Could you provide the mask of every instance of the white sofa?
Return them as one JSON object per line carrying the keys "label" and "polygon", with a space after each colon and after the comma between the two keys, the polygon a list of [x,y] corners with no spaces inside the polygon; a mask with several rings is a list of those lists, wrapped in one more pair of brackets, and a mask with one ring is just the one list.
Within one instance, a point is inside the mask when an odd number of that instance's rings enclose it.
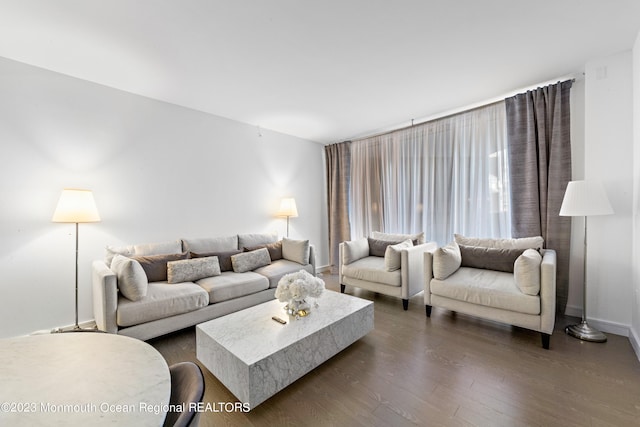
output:
{"label": "white sofa", "polygon": [[[283,275],[304,269],[315,276],[315,258],[314,249],[307,240],[278,239],[274,234],[242,234],[215,238],[183,239],[161,243],[132,245],[115,248],[108,246],[105,260],[97,260],[92,263],[93,306],[95,319],[98,329],[110,333],[116,333],[146,340],[178,330],[273,299],[277,283]],[[159,277],[164,273],[167,277]]]}
{"label": "white sofa", "polygon": [[[555,322],[556,288],[556,252],[551,249],[542,249],[543,242],[541,237],[518,239],[477,239],[456,235],[455,241],[444,247],[424,253],[425,283],[424,299],[427,317],[431,316],[432,306],[533,330],[541,333],[543,348],[548,349]],[[509,268],[502,268],[510,263],[513,265],[513,272],[503,271]]]}
{"label": "white sofa", "polygon": [[403,309],[407,311],[409,298],[424,290],[424,252],[438,248],[435,242],[424,243],[424,234],[392,234],[377,232],[373,232],[371,237],[339,243],[339,280],[341,287],[341,292],[344,293],[347,285],[395,297],[402,299]]}

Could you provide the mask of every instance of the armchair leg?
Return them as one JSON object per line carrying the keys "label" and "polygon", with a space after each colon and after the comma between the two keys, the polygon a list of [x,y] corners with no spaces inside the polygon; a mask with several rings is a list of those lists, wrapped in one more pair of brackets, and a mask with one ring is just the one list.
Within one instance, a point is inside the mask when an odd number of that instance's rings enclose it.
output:
{"label": "armchair leg", "polygon": [[542,343],[543,348],[547,350],[549,349],[551,335],[549,334],[541,333]]}
{"label": "armchair leg", "polygon": [[431,316],[432,306],[428,305],[425,305],[426,312],[426,316],[429,317]]}
{"label": "armchair leg", "polygon": [[408,309],[408,301],[409,303],[408,299],[402,299],[403,308],[406,312]]}
{"label": "armchair leg", "polygon": [[343,293],[345,292],[345,285],[341,284],[340,287],[340,292]]}

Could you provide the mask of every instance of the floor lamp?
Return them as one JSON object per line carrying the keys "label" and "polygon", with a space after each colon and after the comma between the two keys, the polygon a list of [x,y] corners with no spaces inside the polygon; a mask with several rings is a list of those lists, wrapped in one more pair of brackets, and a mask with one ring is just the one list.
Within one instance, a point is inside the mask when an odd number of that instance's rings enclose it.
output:
{"label": "floor lamp", "polygon": [[580,324],[568,326],[564,329],[566,333],[574,337],[585,341],[598,342],[606,342],[607,338],[605,334],[589,326],[587,322],[587,271],[586,267],[587,253],[587,216],[614,214],[605,192],[601,184],[597,182],[585,181],[571,181],[568,184],[559,214],[561,216],[580,216],[584,217],[584,244],[583,267],[583,280],[584,280],[582,320]]}
{"label": "floor lamp", "polygon": [[281,201],[280,207],[276,215],[282,217],[287,217],[287,237],[289,237],[289,217],[298,217],[298,213],[296,203],[294,198],[283,198]]}
{"label": "floor lamp", "polygon": [[75,325],[72,331],[83,331],[78,322],[78,235],[79,223],[99,222],[100,219],[91,190],[71,189],[64,189],[61,194],[55,211],[52,218],[52,222],[63,223],[75,223],[76,232],[75,235]]}

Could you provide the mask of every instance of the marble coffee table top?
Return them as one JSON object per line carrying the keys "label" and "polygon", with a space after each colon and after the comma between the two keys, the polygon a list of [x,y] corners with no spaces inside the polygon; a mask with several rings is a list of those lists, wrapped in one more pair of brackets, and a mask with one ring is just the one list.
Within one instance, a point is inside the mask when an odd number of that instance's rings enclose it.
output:
{"label": "marble coffee table top", "polygon": [[[308,316],[298,319],[288,315],[283,308],[287,303],[276,300],[257,305],[198,325],[200,329],[220,344],[233,352],[236,357],[248,365],[252,364],[326,327],[352,313],[374,303],[370,301],[331,291],[326,291],[316,300],[310,299],[312,306],[311,312]],[[273,320],[271,316],[277,316],[286,321],[285,326]],[[351,335],[349,331],[341,331],[346,335]],[[318,302],[318,307],[314,307],[314,302]]]}

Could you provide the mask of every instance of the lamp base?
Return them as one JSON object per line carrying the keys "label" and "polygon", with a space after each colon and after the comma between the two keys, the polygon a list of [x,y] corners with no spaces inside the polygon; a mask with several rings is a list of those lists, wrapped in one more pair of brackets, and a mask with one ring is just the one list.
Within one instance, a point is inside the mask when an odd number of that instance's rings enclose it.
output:
{"label": "lamp base", "polygon": [[585,341],[602,343],[607,341],[607,338],[605,334],[589,326],[586,321],[583,320],[580,324],[568,326],[565,328],[565,332],[569,335],[574,337]]}
{"label": "lamp base", "polygon": [[60,333],[79,332],[103,332],[96,327],[90,328],[83,328],[79,326],[74,326],[74,327],[67,329],[60,328],[56,328],[51,331],[51,333]]}

